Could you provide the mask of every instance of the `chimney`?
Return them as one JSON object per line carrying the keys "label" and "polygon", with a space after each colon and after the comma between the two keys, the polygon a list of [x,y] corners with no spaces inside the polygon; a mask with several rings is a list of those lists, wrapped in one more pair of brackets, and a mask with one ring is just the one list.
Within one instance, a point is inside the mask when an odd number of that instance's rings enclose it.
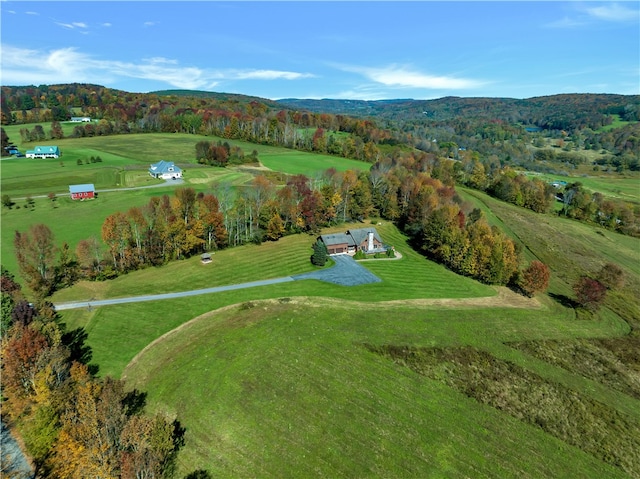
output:
{"label": "chimney", "polygon": [[367,251],[372,251],[374,248],[373,240],[374,236],[374,232],[370,231],[368,233],[368,246]]}

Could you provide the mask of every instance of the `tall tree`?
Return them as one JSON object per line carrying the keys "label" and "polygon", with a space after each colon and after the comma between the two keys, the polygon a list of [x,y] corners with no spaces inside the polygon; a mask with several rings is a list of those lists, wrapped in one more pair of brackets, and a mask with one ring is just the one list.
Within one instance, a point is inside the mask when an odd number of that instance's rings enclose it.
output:
{"label": "tall tree", "polygon": [[180,446],[179,437],[176,437],[176,425],[159,415],[153,417],[133,416],[123,428],[120,439],[122,448],[122,479],[157,478],[165,477],[170,473],[177,453]]}
{"label": "tall tree", "polygon": [[311,257],[311,261],[313,265],[319,266],[323,266],[326,264],[328,257],[328,252],[325,244],[322,240],[318,238],[312,247],[313,253]]}
{"label": "tall tree", "polygon": [[17,260],[21,275],[25,280],[32,291],[40,298],[45,297],[51,293],[55,286],[55,254],[56,248],[54,242],[54,237],[49,227],[43,224],[36,224],[30,228],[28,232],[22,233],[16,231],[14,238],[14,244]]}
{"label": "tall tree", "polygon": [[7,400],[3,407],[4,412],[15,418],[19,417],[33,401],[36,374],[38,373],[39,359],[48,345],[46,337],[34,327],[18,325],[11,327],[10,336],[2,345],[2,370],[3,398]]}
{"label": "tall tree", "polygon": [[118,381],[109,379],[102,383],[91,377],[86,366],[76,363],[71,369],[71,376],[74,386],[74,393],[62,418],[62,427],[52,455],[49,460],[49,464],[55,477],[62,479],[71,479],[89,477],[116,479],[119,475],[120,436],[126,421],[126,412],[123,402],[125,396],[122,384]]}

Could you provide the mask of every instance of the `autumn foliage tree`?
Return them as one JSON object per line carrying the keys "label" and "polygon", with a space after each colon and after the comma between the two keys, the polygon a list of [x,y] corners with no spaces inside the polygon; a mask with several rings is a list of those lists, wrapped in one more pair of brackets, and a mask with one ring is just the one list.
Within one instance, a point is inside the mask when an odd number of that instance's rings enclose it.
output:
{"label": "autumn foliage tree", "polygon": [[573,288],[575,293],[578,304],[582,307],[590,311],[597,311],[601,306],[606,296],[607,288],[598,280],[583,275],[575,284]]}
{"label": "autumn foliage tree", "polygon": [[547,265],[534,259],[527,268],[523,270],[520,278],[519,285],[521,289],[527,296],[531,297],[540,292],[544,292],[548,288],[550,277],[550,271]]}
{"label": "autumn foliage tree", "polygon": [[609,290],[614,290],[622,288],[625,283],[625,274],[621,267],[613,263],[606,263],[596,275],[596,279]]}
{"label": "autumn foliage tree", "polygon": [[14,246],[19,269],[22,276],[31,290],[40,298],[45,297],[51,293],[55,286],[55,259],[56,247],[54,243],[54,236],[49,227],[43,224],[36,224],[26,232],[15,231]]}

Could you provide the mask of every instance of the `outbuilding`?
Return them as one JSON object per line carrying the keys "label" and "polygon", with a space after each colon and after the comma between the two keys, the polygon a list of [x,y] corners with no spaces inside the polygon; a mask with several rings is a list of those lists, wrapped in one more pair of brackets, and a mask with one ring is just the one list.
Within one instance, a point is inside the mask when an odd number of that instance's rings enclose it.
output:
{"label": "outbuilding", "polygon": [[81,184],[79,185],[70,185],[69,188],[71,199],[75,200],[79,199],[81,200],[93,198],[95,197],[95,189],[94,184]]}

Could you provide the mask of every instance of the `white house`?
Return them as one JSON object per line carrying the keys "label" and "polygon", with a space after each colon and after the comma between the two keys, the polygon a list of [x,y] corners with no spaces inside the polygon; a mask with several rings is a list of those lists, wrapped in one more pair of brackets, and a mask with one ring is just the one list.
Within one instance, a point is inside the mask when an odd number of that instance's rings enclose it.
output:
{"label": "white house", "polygon": [[61,154],[58,146],[37,146],[32,150],[26,151],[26,158],[60,158]]}
{"label": "white house", "polygon": [[71,122],[91,122],[91,119],[92,118],[84,116],[86,117],[71,117]]}
{"label": "white house", "polygon": [[150,165],[149,172],[151,176],[155,178],[166,179],[173,179],[182,178],[182,170],[172,162],[162,160],[157,163]]}

